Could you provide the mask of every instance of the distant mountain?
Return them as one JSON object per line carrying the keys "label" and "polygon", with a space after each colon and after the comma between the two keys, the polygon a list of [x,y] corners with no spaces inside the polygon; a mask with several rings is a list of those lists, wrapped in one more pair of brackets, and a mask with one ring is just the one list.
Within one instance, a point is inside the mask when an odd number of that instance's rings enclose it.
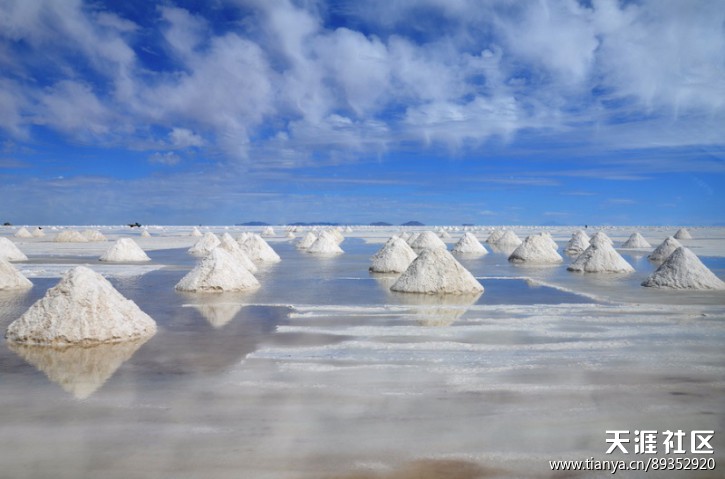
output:
{"label": "distant mountain", "polygon": [[374,222],[370,223],[370,226],[392,226],[392,224],[385,222]]}
{"label": "distant mountain", "polygon": [[269,224],[265,222],[257,221],[252,221],[250,222],[242,223],[235,226],[269,226]]}
{"label": "distant mountain", "polygon": [[312,223],[304,222],[292,222],[294,223],[289,223],[290,226],[339,226],[339,223],[329,222],[310,222]]}
{"label": "distant mountain", "polygon": [[407,222],[402,224],[401,226],[426,226],[422,223],[417,221],[409,221]]}

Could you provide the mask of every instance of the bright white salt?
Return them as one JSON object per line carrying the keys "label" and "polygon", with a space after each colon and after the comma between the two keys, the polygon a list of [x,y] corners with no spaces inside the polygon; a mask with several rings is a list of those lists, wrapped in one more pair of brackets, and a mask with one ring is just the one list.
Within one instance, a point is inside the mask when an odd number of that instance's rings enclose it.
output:
{"label": "bright white salt", "polygon": [[64,230],[57,234],[54,240],[56,242],[88,242],[88,239],[84,235],[77,231],[73,230]]}
{"label": "bright white salt", "polygon": [[107,241],[107,239],[100,231],[96,230],[89,230],[91,229],[83,231],[83,236],[85,236],[88,241],[92,242],[96,242]]}
{"label": "bright white salt", "polygon": [[590,245],[567,269],[574,272],[599,273],[629,273],[635,271],[633,267],[616,251],[612,245],[604,241]]}
{"label": "bright white salt", "polygon": [[21,227],[15,234],[14,236],[20,238],[32,238],[33,236],[31,232],[26,228],[25,227]]}
{"label": "bright white salt", "polygon": [[190,236],[197,237],[202,237],[203,235],[200,230],[196,227],[194,227],[191,232],[190,235]]}
{"label": "bright white salt", "polygon": [[21,273],[14,266],[4,259],[0,258],[0,291],[23,290],[32,288],[33,284]]}
{"label": "bright white salt", "polygon": [[35,237],[44,237],[45,235],[45,234],[42,228],[38,227],[36,227],[32,232],[32,236]]}
{"label": "bright white salt", "polygon": [[245,268],[252,273],[255,273],[259,270],[246,252],[230,234],[225,232],[222,236],[218,247],[224,249],[240,262]]}
{"label": "bright white salt", "polygon": [[503,232],[503,233],[494,244],[497,246],[502,247],[518,246],[522,243],[521,239],[511,230],[507,230]]}
{"label": "bright white salt", "polygon": [[413,250],[403,239],[394,236],[387,241],[384,246],[371,257],[371,265],[368,271],[380,273],[400,273],[406,270],[417,256]]}
{"label": "bright white salt", "polygon": [[216,293],[254,289],[261,286],[253,274],[244,268],[240,262],[222,248],[216,248],[205,257],[186,275],[176,284],[175,289],[179,291],[211,293]]}
{"label": "bright white salt", "polygon": [[680,289],[711,290],[725,290],[725,283],[709,270],[693,252],[684,247],[679,247],[660,265],[658,269],[647,278],[641,285],[646,287]]}
{"label": "bright white salt", "polygon": [[589,237],[583,230],[577,230],[572,236],[567,245],[565,249],[565,254],[572,256],[576,256],[580,254],[590,246]]}
{"label": "bright white salt", "polygon": [[260,236],[256,234],[248,234],[245,241],[239,244],[255,263],[273,263],[280,262],[281,259],[271,246]]}
{"label": "bright white salt", "polygon": [[563,262],[563,258],[558,253],[552,246],[549,238],[542,234],[529,235],[508,257],[508,261],[515,263],[540,264],[554,264]]}
{"label": "bright white salt", "polygon": [[630,236],[628,240],[624,242],[621,246],[622,248],[633,249],[651,248],[650,244],[639,232],[635,232]]}
{"label": "bright white salt", "polygon": [[688,230],[685,228],[681,228],[675,233],[674,238],[679,240],[692,239],[692,237]]}
{"label": "bright white salt", "polygon": [[494,244],[497,243],[500,238],[504,235],[505,231],[503,230],[493,230],[488,237],[485,242],[490,244]]}
{"label": "bright white salt", "polygon": [[188,250],[188,253],[192,255],[201,257],[206,255],[220,244],[220,240],[215,234],[211,232],[207,232],[199,241]]}
{"label": "bright white salt", "polygon": [[676,249],[682,246],[681,243],[671,236],[665,239],[648,257],[649,260],[657,262],[663,261],[667,259]]}
{"label": "bright white salt", "polygon": [[323,231],[316,240],[306,251],[311,254],[328,255],[333,255],[340,254],[344,252],[338,244],[338,241],[333,232]]}
{"label": "bright white salt", "polygon": [[428,249],[447,249],[446,244],[434,233],[430,231],[424,231],[417,236],[415,240],[411,245],[413,249],[418,251]]}
{"label": "bright white salt", "polygon": [[589,239],[590,244],[601,244],[605,243],[611,246],[613,246],[613,241],[604,232],[600,231],[599,231],[592,235],[593,236]]}
{"label": "bright white salt", "polygon": [[99,258],[100,261],[107,262],[141,262],[150,261],[151,259],[133,239],[127,238],[120,238]]}
{"label": "bright white salt", "polygon": [[301,240],[297,242],[296,247],[299,249],[307,249],[317,240],[317,236],[309,230]]}
{"label": "bright white salt", "polygon": [[410,293],[433,294],[479,294],[483,292],[484,288],[467,269],[462,266],[447,249],[425,249],[420,254],[390,288],[392,291]]}
{"label": "bright white salt", "polygon": [[472,233],[466,232],[453,247],[452,252],[455,254],[480,255],[484,255],[488,253],[486,249]]}
{"label": "bright white salt", "polygon": [[0,258],[10,262],[17,261],[25,261],[29,258],[9,239],[4,237],[0,237]]}

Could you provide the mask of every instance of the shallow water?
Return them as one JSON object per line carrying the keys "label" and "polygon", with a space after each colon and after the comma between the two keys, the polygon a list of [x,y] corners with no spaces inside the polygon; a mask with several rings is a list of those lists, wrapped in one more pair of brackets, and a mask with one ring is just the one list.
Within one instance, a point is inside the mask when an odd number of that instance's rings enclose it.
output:
{"label": "shallow water", "polygon": [[[109,274],[113,285],[155,319],[160,327],[153,339],[129,349],[65,351],[12,350],[3,342],[0,346],[0,460],[6,477],[271,478],[560,477],[549,470],[548,459],[613,459],[606,454],[606,429],[714,429],[716,458],[723,462],[725,419],[725,304],[721,293],[673,294],[637,286],[655,266],[625,254],[638,271],[631,275],[575,275],[560,266],[530,269],[509,264],[502,253],[461,260],[487,289],[480,297],[457,297],[442,301],[433,297],[390,293],[391,278],[367,273],[368,259],[380,246],[349,238],[343,245],[345,255],[323,259],[299,252],[286,243],[272,243],[284,260],[259,271],[260,289],[251,293],[215,295],[180,294],[172,288],[196,261],[179,248],[151,251],[152,264],[163,267],[136,277],[126,274],[133,265],[118,265],[123,274]],[[0,294],[0,327],[4,328],[57,281],[56,271],[33,279],[35,287],[26,294]],[[89,263],[83,256],[45,257],[41,254],[31,258],[33,265]],[[715,272],[722,271],[722,257],[702,258]],[[668,477],[719,477],[715,474],[672,473]]]}

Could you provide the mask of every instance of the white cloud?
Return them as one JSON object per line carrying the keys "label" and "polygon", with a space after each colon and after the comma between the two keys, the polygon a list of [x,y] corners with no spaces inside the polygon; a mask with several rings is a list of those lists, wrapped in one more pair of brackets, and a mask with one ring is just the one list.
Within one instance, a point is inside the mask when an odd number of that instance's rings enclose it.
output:
{"label": "white cloud", "polygon": [[154,152],[149,158],[149,163],[153,164],[157,164],[169,166],[173,166],[179,163],[181,160],[180,156],[173,152]]}
{"label": "white cloud", "polygon": [[196,147],[200,147],[204,145],[204,141],[202,137],[196,134],[192,131],[184,128],[178,128],[174,127],[169,135],[169,141],[172,147],[179,148]]}

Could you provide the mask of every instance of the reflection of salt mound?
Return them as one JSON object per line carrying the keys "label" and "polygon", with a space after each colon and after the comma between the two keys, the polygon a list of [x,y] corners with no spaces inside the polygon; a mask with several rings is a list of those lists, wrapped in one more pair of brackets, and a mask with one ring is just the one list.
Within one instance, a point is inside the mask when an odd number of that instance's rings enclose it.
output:
{"label": "reflection of salt mound", "polygon": [[613,242],[603,231],[599,231],[593,235],[589,240],[590,244],[607,244],[613,246]]}
{"label": "reflection of salt mound", "polygon": [[424,249],[391,287],[392,291],[411,293],[438,294],[473,294],[483,292],[483,288],[470,272],[463,267],[447,250],[438,248],[439,249]]}
{"label": "reflection of salt mound", "polygon": [[721,280],[706,267],[695,254],[685,247],[678,247],[665,261],[660,267],[643,282],[642,286],[648,287],[682,289],[715,290],[725,289],[725,283]]}
{"label": "reflection of salt mound", "polygon": [[551,245],[551,239],[542,234],[529,235],[511,254],[508,258],[508,261],[515,263],[542,264],[553,264],[562,262],[563,258],[558,253]]}
{"label": "reflection of salt mound", "polygon": [[202,237],[203,235],[197,227],[194,227],[191,232],[190,235],[190,236],[197,237]]}
{"label": "reflection of salt mound", "polygon": [[58,384],[66,391],[78,399],[84,399],[88,397],[101,387],[116,371],[127,360],[146,342],[147,338],[111,344],[100,344],[92,346],[68,346],[60,348],[48,346],[24,345],[11,343],[7,344],[11,350],[42,372],[52,381]]}
{"label": "reflection of salt mound", "polygon": [[20,238],[31,238],[33,237],[30,231],[25,228],[26,227],[21,227],[15,234],[14,236]]}
{"label": "reflection of salt mound", "polygon": [[681,228],[675,233],[674,238],[679,240],[692,239],[692,237],[688,230],[685,228]]}
{"label": "reflection of salt mound", "polygon": [[453,253],[458,254],[479,255],[483,255],[488,253],[484,246],[480,243],[476,236],[469,232],[466,232],[455,245],[452,250]]}
{"label": "reflection of salt mound", "polygon": [[263,237],[272,237],[276,236],[275,230],[270,226],[263,228],[261,235]]}
{"label": "reflection of salt mound", "polygon": [[240,244],[245,251],[252,260],[257,263],[274,263],[282,261],[279,256],[265,240],[256,234],[250,234],[243,243]]}
{"label": "reflection of salt mound", "polygon": [[566,255],[575,256],[580,254],[590,246],[589,237],[583,230],[579,230],[573,233],[571,238],[567,244],[565,251]]}
{"label": "reflection of salt mound", "polygon": [[175,289],[180,291],[217,293],[227,291],[241,291],[256,288],[260,285],[256,278],[247,270],[229,253],[221,248],[216,248],[200,261],[198,265],[193,269],[176,284]]}
{"label": "reflection of salt mound", "polygon": [[0,237],[0,258],[10,262],[15,261],[25,261],[29,258],[11,241],[4,237]]}
{"label": "reflection of salt mound", "polygon": [[106,251],[99,259],[100,261],[109,262],[135,262],[150,261],[151,259],[135,241],[129,238],[121,238],[115,242],[113,246]]}
{"label": "reflection of salt mound", "polygon": [[204,256],[214,249],[220,244],[220,240],[213,232],[208,232],[188,250],[188,253],[195,256]]}
{"label": "reflection of salt mound", "polygon": [[410,294],[394,293],[394,299],[401,304],[410,306],[409,310],[414,316],[415,321],[422,326],[433,327],[442,327],[449,326],[466,313],[469,309],[481,296],[480,291],[472,294],[448,295]]}
{"label": "reflection of salt mound", "polygon": [[21,290],[32,288],[33,284],[11,264],[0,257],[0,291]]}
{"label": "reflection of salt mound", "polygon": [[146,237],[151,237],[151,235],[148,230],[144,229],[141,233],[140,236],[143,237],[148,238]]}
{"label": "reflection of salt mound", "polygon": [[657,262],[666,260],[676,249],[682,246],[677,240],[670,236],[665,239],[648,257],[651,261],[655,261]]}
{"label": "reflection of salt mound", "polygon": [[230,322],[241,310],[243,306],[240,302],[238,296],[231,296],[224,294],[203,297],[203,303],[195,304],[193,306],[205,319],[209,324],[215,328],[221,328]]}
{"label": "reflection of salt mound", "polygon": [[338,245],[338,241],[333,233],[325,231],[323,231],[316,240],[306,251],[311,254],[328,255],[333,255],[340,254],[344,252]]}
{"label": "reflection of salt mound", "polygon": [[233,256],[247,270],[252,273],[256,273],[259,269],[257,267],[245,251],[229,233],[224,233],[220,241],[221,241],[219,247],[225,250]]}
{"label": "reflection of salt mound", "polygon": [[650,244],[639,232],[635,232],[630,236],[628,240],[621,245],[622,248],[634,249],[647,248],[651,248]]}
{"label": "reflection of salt mound", "polygon": [[370,272],[385,273],[400,273],[406,270],[417,256],[410,246],[403,240],[397,237],[392,237],[387,241],[383,247],[374,254],[371,258],[372,263],[369,269]]}
{"label": "reflection of salt mound", "polygon": [[487,243],[492,244],[497,243],[500,238],[504,235],[505,231],[503,230],[493,230],[485,241]]}
{"label": "reflection of salt mound", "polygon": [[446,244],[434,233],[430,231],[424,231],[417,236],[415,240],[411,245],[412,248],[416,250],[435,249],[447,249]]}
{"label": "reflection of salt mound", "polygon": [[85,236],[88,241],[93,242],[97,242],[106,241],[107,239],[100,231],[96,230],[92,230],[88,229],[90,230],[86,230],[82,233],[84,237]]}
{"label": "reflection of salt mound", "polygon": [[494,244],[500,247],[518,246],[522,243],[521,239],[511,230],[505,230],[499,238]]}
{"label": "reflection of salt mound", "polygon": [[57,234],[54,240],[56,242],[88,242],[88,239],[84,235],[77,231],[73,230],[66,230]]}
{"label": "reflection of salt mound", "polygon": [[8,340],[20,343],[60,346],[69,344],[88,345],[134,340],[152,336],[156,331],[156,323],[132,301],[125,298],[102,276],[86,267],[78,266],[68,271],[57,285],[47,291],[45,296],[32,305],[20,318],[9,325],[6,334]]}
{"label": "reflection of salt mound", "polygon": [[634,268],[610,245],[605,242],[601,242],[597,244],[592,244],[567,268],[569,271],[593,273],[601,272],[608,273],[627,273],[634,272]]}
{"label": "reflection of salt mound", "polygon": [[32,232],[32,236],[35,237],[44,237],[45,235],[44,231],[40,227],[36,227]]}
{"label": "reflection of salt mound", "polygon": [[296,247],[299,249],[306,249],[310,247],[317,239],[316,235],[310,231],[306,233],[304,237],[297,243]]}

